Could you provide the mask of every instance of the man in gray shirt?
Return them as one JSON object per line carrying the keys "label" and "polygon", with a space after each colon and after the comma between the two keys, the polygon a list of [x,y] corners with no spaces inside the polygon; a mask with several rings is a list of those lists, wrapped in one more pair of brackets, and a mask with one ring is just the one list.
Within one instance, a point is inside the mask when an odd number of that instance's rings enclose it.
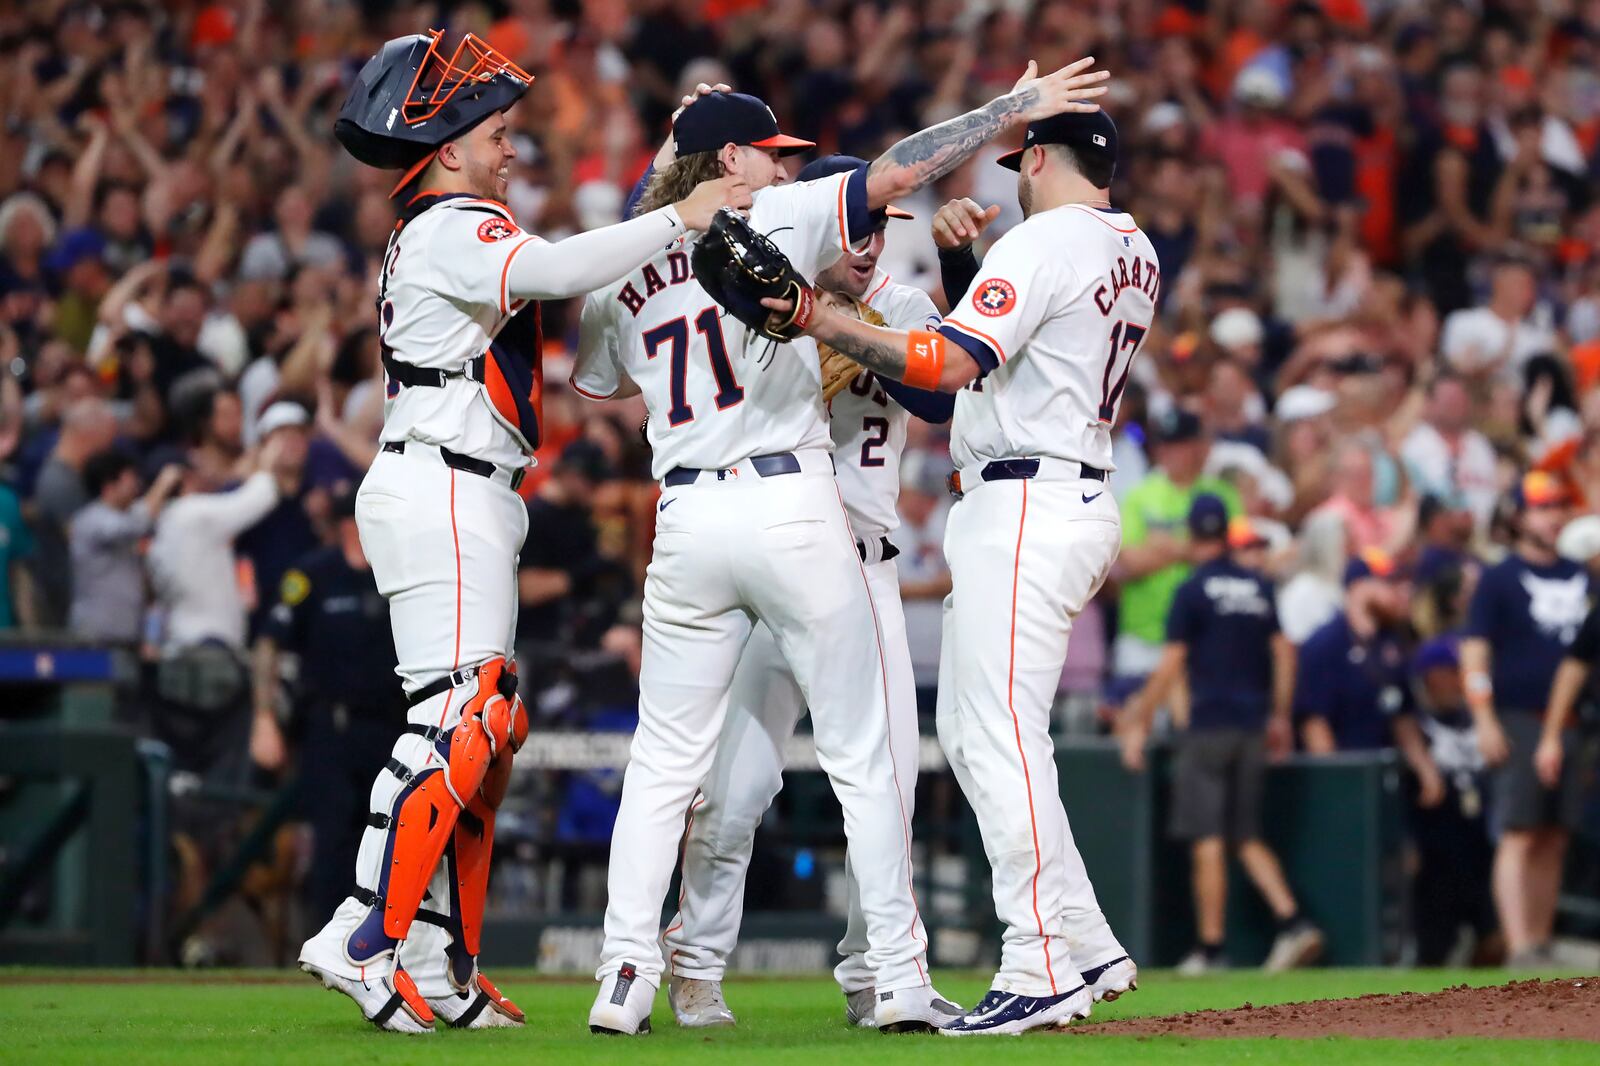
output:
{"label": "man in gray shirt", "polygon": [[76,634],[96,640],[126,644],[139,641],[146,597],[140,542],[151,532],[157,514],[182,475],[178,466],[164,467],[140,500],[141,481],[132,459],[122,452],[107,452],[88,459],[82,472],[84,490],[94,498],[72,518],[68,537],[71,561],[72,593],[69,626]]}

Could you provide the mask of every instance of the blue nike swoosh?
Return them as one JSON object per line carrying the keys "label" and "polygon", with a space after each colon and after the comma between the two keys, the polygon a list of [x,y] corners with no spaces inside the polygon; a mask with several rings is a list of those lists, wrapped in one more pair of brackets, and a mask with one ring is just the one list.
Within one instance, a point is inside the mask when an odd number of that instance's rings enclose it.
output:
{"label": "blue nike swoosh", "polygon": [[1093,502],[1093,500],[1098,499],[1103,493],[1103,491],[1097,493],[1092,496],[1086,495],[1082,495],[1082,500],[1085,504]]}
{"label": "blue nike swoosh", "polygon": [[658,513],[663,511],[672,503],[677,499],[675,497],[670,499],[662,500],[658,507]]}

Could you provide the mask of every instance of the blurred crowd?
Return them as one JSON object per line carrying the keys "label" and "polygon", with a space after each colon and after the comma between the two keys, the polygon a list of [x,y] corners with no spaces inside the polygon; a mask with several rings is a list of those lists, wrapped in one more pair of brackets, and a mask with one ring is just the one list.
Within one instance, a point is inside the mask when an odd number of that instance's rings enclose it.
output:
{"label": "blurred crowd", "polygon": [[[326,738],[370,730],[368,761],[398,713],[382,650],[331,655],[384,628],[383,602],[364,591],[348,496],[373,455],[382,412],[373,280],[395,216],[387,175],[356,166],[331,139],[332,119],[357,69],[384,39],[434,26],[479,33],[538,78],[510,119],[518,152],[507,200],[525,227],[550,239],[616,220],[687,85],[722,82],[765,97],[790,130],[829,151],[872,157],[899,137],[1006,91],[1031,57],[1047,70],[1089,53],[1115,77],[1105,105],[1119,124],[1123,153],[1113,194],[1153,239],[1166,281],[1158,321],[1137,358],[1115,438],[1126,547],[1112,582],[1076,627],[1059,707],[1062,729],[1095,731],[1156,666],[1173,597],[1193,561],[1184,522],[1196,495],[1214,494],[1266,533],[1284,633],[1307,649],[1337,619],[1370,640],[1374,594],[1345,587],[1351,558],[1380,552],[1407,576],[1393,611],[1394,673],[1334,712],[1303,704],[1301,745],[1315,751],[1390,746],[1399,705],[1460,726],[1464,705],[1455,646],[1480,570],[1508,552],[1517,526],[1509,491],[1532,469],[1560,483],[1574,517],[1600,504],[1600,5],[1579,0],[1121,0],[857,2],[837,0],[528,0],[458,3],[30,0],[0,17],[0,629],[68,630],[139,654],[160,732],[192,766],[278,776],[312,763],[365,789],[367,763],[329,770]],[[587,404],[565,386],[577,319],[577,302],[547,307],[546,440],[526,485],[531,529],[521,560],[519,650],[540,722],[628,730],[654,500],[637,403]],[[937,663],[948,442],[943,430],[914,423],[903,469],[901,564],[918,679],[930,696]],[[604,841],[616,782],[598,773],[561,782],[536,832],[578,846]],[[904,206],[922,219],[957,195],[1003,208],[990,238],[1020,219],[1012,175],[991,163],[1000,143]],[[1430,731],[1435,781],[1417,761],[1421,808],[1470,801],[1484,763],[1470,732]],[[944,299],[925,222],[892,226],[882,267]],[[1600,539],[1579,527],[1563,544],[1581,562],[1600,552]]]}

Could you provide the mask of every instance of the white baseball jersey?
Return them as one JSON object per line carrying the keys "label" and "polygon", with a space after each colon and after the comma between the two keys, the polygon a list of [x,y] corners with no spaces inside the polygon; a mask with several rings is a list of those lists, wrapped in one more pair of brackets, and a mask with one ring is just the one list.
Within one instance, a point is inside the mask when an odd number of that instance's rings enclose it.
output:
{"label": "white baseball jersey", "polygon": [[[679,237],[637,271],[588,297],[582,312],[580,346],[571,381],[575,389],[594,400],[613,396],[625,375],[638,385],[651,412],[648,433],[657,480],[674,468],[724,469],[752,456],[830,446],[816,358],[803,358],[749,329],[718,306],[692,276],[687,239]],[[755,193],[749,219],[756,230],[768,236],[805,278],[813,279],[847,250],[851,214],[865,212],[864,182],[851,194],[852,172],[807,182],[773,186]]]}
{"label": "white baseball jersey", "polygon": [[1152,244],[1127,213],[1072,204],[1036,214],[1004,235],[990,250],[970,291],[945,320],[941,332],[970,352],[989,372],[956,396],[951,457],[961,469],[1008,457],[1054,457],[1108,470],[1113,469],[1111,432],[1132,362],[1152,322],[1161,281],[1160,267]]}
{"label": "white baseball jersey", "polygon": [[[852,528],[859,540],[886,535],[898,527],[899,467],[907,432],[908,412],[882,389],[872,372],[863,370],[848,388],[836,395],[830,405],[830,427],[835,449],[835,467],[838,484]],[[888,327],[906,330],[932,330],[940,324],[939,312],[926,292],[916,287],[896,284],[880,269],[873,278],[862,301],[883,315]]]}
{"label": "white baseball jersey", "polygon": [[[404,225],[390,242],[380,277],[380,334],[382,344],[400,363],[456,372],[483,352],[523,301],[509,299],[506,284],[510,260],[520,246],[541,239],[521,231],[503,203],[463,195],[444,198]],[[485,388],[478,382],[454,376],[441,388],[388,386],[382,441],[418,440],[514,469],[529,462],[513,433],[497,418]]]}

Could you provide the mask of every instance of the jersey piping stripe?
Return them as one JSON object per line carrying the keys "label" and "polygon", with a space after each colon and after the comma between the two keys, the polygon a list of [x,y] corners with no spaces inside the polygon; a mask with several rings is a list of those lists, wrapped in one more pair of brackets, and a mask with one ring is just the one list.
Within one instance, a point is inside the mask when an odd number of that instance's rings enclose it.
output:
{"label": "jersey piping stripe", "polygon": [[851,175],[848,172],[841,176],[838,193],[837,214],[841,244],[841,249],[848,254],[851,248],[848,236],[846,206],[846,189]]}
{"label": "jersey piping stripe", "polygon": [[617,390],[614,389],[610,394],[602,395],[593,393],[576,384],[575,377],[569,377],[569,386],[581,395],[591,400],[600,401],[607,400],[615,396]]}
{"label": "jersey piping stripe", "polygon": [[1028,488],[1027,479],[1022,479],[1022,500],[1014,568],[1010,634],[1010,650],[1008,666],[1007,705],[1013,721],[1017,748],[1023,771],[1036,865],[1032,881],[1032,905],[1041,942],[1052,995],[1059,995],[1051,961],[1049,942],[1044,930],[1038,904],[1038,882],[1042,869],[1042,854],[1039,846],[1037,822],[1030,773],[1020,733],[1020,723],[1014,706],[1014,692],[1016,637],[1016,618],[1020,579],[1020,559],[1026,515]]}
{"label": "jersey piping stripe", "polygon": [[[883,696],[887,745],[907,853],[907,889],[913,905],[913,921],[908,933],[922,944],[923,950],[914,961],[920,978],[926,982],[926,975],[921,959],[927,948],[925,930],[921,931],[920,908],[916,898],[911,853],[912,839],[897,767],[893,756],[892,717],[890,713],[886,658],[883,646],[881,625],[863,562],[854,544],[849,543],[850,554],[857,564],[874,621],[874,634],[880,662],[880,677]],[[836,483],[836,496],[849,530],[849,516]]]}
{"label": "jersey piping stripe", "polygon": [[891,280],[890,276],[886,274],[882,282],[872,292],[864,298],[863,302],[871,305],[872,301],[881,293]]}
{"label": "jersey piping stripe", "polygon": [[975,328],[948,317],[942,320],[941,325],[953,327],[972,336],[988,345],[996,354],[1003,365],[1007,359],[1007,354],[1001,345],[991,337]]}
{"label": "jersey piping stripe", "polygon": [[513,247],[508,253],[502,271],[499,306],[502,314],[508,313],[509,308],[507,288],[510,267],[513,259],[523,247],[532,242],[541,239],[536,236],[529,236]]}
{"label": "jersey piping stripe", "polygon": [[1125,229],[1114,225],[1103,217],[1101,212],[1076,204],[1068,205],[1089,215],[1116,232],[1124,234],[1132,234],[1138,232],[1137,226]]}

